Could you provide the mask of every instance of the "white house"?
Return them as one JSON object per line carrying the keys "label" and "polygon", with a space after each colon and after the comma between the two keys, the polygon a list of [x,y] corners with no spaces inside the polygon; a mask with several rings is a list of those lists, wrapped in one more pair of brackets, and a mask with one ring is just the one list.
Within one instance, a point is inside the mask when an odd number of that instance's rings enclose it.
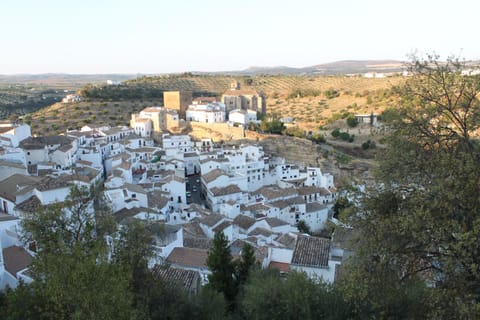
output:
{"label": "white house", "polygon": [[4,290],[7,286],[14,289],[18,286],[20,280],[22,280],[26,283],[29,283],[33,281],[30,277],[26,275],[25,271],[27,271],[29,266],[31,263],[33,258],[31,253],[21,246],[14,245],[7,247],[2,247],[0,242],[0,290]]}
{"label": "white house", "polygon": [[210,189],[206,190],[206,198],[207,204],[211,209],[212,211],[217,212],[220,210],[220,205],[229,201],[233,201],[237,203],[241,204],[246,202],[246,195],[236,184],[232,184],[225,187],[214,187]]}
{"label": "white house", "polygon": [[332,175],[328,173],[322,174],[320,168],[316,167],[307,167],[306,173],[307,177],[306,176],[306,181],[304,182],[305,186],[315,186],[327,189],[334,187],[334,180]]}
{"label": "white house", "polygon": [[178,135],[162,134],[162,147],[165,151],[167,156],[172,156],[178,153],[192,152],[192,144],[191,137],[187,135]]}
{"label": "white house", "polygon": [[208,123],[212,123],[225,122],[225,104],[217,102],[212,102],[205,104],[199,104],[194,102],[192,105],[190,105],[186,111],[186,119],[189,121],[201,122]]}
{"label": "white house", "polygon": [[224,222],[228,221],[225,216],[221,215],[222,214],[210,213],[212,214],[205,215],[199,218],[199,224],[201,228],[205,234],[208,238],[213,239],[215,234],[215,228],[220,225]]}
{"label": "white house", "polygon": [[281,274],[287,274],[290,270],[290,264],[292,260],[293,254],[293,249],[288,248],[284,248],[273,246],[268,246],[268,252],[267,256],[268,260],[268,268],[274,269],[278,269]]}
{"label": "white house", "polygon": [[330,250],[330,239],[307,236],[299,236],[294,250],[290,268],[293,270],[300,272],[304,272],[312,279],[316,281],[323,281],[327,283],[333,283],[335,279],[335,269],[341,262],[331,259]]}
{"label": "white house", "polygon": [[20,142],[30,137],[31,137],[31,133],[30,126],[26,124],[19,124],[8,122],[0,122],[0,145],[7,147],[11,147],[15,148],[19,146]]}
{"label": "white house", "polygon": [[105,197],[109,203],[111,208],[114,213],[124,208],[130,209],[133,208],[148,208],[148,200],[147,193],[141,186],[129,183],[125,183],[122,187],[118,188],[108,189],[104,191]]}
{"label": "white house", "polygon": [[35,177],[19,174],[15,174],[1,181],[0,182],[0,208],[1,212],[14,216],[18,216],[15,207],[16,205],[21,203],[29,198],[33,195],[34,191],[33,192],[34,187],[42,178]]}
{"label": "white house", "polygon": [[[15,174],[20,174],[24,175],[28,174],[26,166],[22,163],[18,162],[6,161],[0,160],[0,181],[5,179]],[[21,154],[23,155],[23,150]]]}
{"label": "white house", "polygon": [[167,256],[166,262],[173,267],[188,270],[198,271],[201,274],[202,284],[208,283],[208,275],[212,273],[208,268],[206,263],[208,255],[208,250],[204,249],[193,248],[179,247],[175,247],[172,251],[168,257]]}
{"label": "white house", "polygon": [[227,158],[223,157],[217,157],[217,153],[211,153],[213,154],[208,157],[204,157],[206,156],[201,154],[199,155],[200,159],[200,170],[202,174],[203,175],[207,174],[211,171],[215,170],[216,169],[221,169],[226,171],[230,165],[229,161]]}
{"label": "white house", "polygon": [[240,207],[241,207],[240,203],[236,203],[238,202],[231,200],[224,203],[220,204],[219,209],[219,213],[231,219],[235,219],[237,216],[241,215],[241,211]]}
{"label": "white house", "polygon": [[159,183],[161,186],[161,190],[166,193],[170,194],[170,199],[174,205],[175,208],[179,208],[183,204],[187,204],[186,197],[186,187],[184,174],[184,170],[177,170],[163,177]]}
{"label": "white house", "polygon": [[187,152],[185,153],[184,154],[184,164],[186,175],[192,175],[200,173],[200,166],[199,155],[195,152]]}
{"label": "white house", "polygon": [[300,170],[298,166],[296,165],[287,164],[283,164],[281,165],[277,165],[275,168],[275,173],[279,181],[282,180],[293,180],[301,178],[300,174]]}
{"label": "white house", "polygon": [[236,109],[229,112],[229,123],[234,124],[238,123],[239,124],[245,127],[251,122],[257,123],[257,112],[253,110]]}
{"label": "white house", "polygon": [[[175,248],[183,247],[183,230],[181,226],[162,223],[154,222],[149,227],[154,235],[155,241],[153,248],[161,259],[161,261],[155,261],[153,264],[160,262],[161,263],[170,255]],[[153,260],[149,263],[152,264]]]}
{"label": "white house", "polygon": [[153,123],[151,119],[147,118],[136,118],[135,121],[134,126],[135,134],[136,134],[142,137],[149,137],[152,135],[153,131]]}
{"label": "white house", "polygon": [[[24,247],[21,235],[21,219],[4,213],[0,213],[0,291],[4,290],[6,286],[15,289],[21,279],[25,283],[31,283],[33,280],[26,272],[32,260],[33,253],[29,247]],[[33,250],[36,248],[30,248]]]}
{"label": "white house", "polygon": [[26,162],[27,165],[32,165],[44,162],[53,162],[60,168],[70,167],[76,159],[75,157],[77,150],[77,139],[60,135],[57,136],[30,137],[20,142],[20,147],[24,150]]}
{"label": "white house", "polygon": [[79,102],[81,101],[81,97],[78,95],[72,94],[68,94],[62,99],[62,103],[74,103]]}

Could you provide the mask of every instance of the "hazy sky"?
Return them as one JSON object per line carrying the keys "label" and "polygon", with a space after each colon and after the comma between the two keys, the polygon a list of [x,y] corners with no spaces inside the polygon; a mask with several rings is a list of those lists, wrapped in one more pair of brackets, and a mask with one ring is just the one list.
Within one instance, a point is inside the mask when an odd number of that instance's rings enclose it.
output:
{"label": "hazy sky", "polygon": [[404,59],[415,50],[438,53],[443,57],[453,54],[469,59],[480,59],[480,42],[478,38],[478,17],[480,6],[475,0],[444,1],[440,0],[329,0],[131,0],[0,0],[0,74],[61,72],[70,73],[165,73],[169,72],[237,70],[255,66],[275,66],[282,65],[300,67],[347,59]]}

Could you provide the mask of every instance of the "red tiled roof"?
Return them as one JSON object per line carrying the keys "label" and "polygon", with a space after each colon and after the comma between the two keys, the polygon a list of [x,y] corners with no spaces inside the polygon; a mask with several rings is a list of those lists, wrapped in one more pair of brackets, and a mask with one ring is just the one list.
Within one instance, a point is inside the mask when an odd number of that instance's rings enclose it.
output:
{"label": "red tiled roof", "polygon": [[268,267],[268,268],[273,269],[277,269],[282,273],[286,273],[290,271],[290,264],[286,263],[271,261]]}

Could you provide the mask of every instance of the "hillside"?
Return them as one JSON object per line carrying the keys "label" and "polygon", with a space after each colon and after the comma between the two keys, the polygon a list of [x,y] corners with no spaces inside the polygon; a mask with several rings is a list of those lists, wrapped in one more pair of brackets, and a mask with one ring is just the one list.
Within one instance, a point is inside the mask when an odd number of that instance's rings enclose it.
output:
{"label": "hillside", "polygon": [[38,110],[51,105],[61,100],[67,94],[75,92],[83,86],[93,83],[100,84],[105,84],[107,80],[118,81],[122,81],[136,77],[136,75],[108,74],[100,75],[52,74],[28,74],[0,75],[0,118],[15,118]]}
{"label": "hillside", "polygon": [[119,86],[88,86],[83,89],[84,101],[74,104],[66,104],[58,103],[27,116],[26,120],[31,123],[33,132],[37,134],[50,134],[63,132],[68,128],[78,128],[86,124],[107,125],[128,124],[131,113],[153,105],[163,105],[163,91],[172,90],[188,90],[193,92],[194,96],[213,95],[219,97],[230,85],[231,81],[239,81],[243,88],[253,88],[266,97],[268,114],[275,114],[281,117],[291,117],[295,119],[295,124],[305,130],[315,130],[332,120],[337,119],[347,112],[354,113],[379,113],[388,106],[394,106],[396,99],[390,88],[403,82],[403,77],[394,77],[374,79],[361,77],[329,76],[257,76],[253,77],[213,76],[203,76],[187,74],[150,77],[143,77],[128,81]]}
{"label": "hillside", "polygon": [[404,69],[404,62],[393,60],[345,60],[343,61],[339,61],[298,68],[294,68],[285,66],[267,67],[251,67],[245,70],[228,72],[228,74],[237,75],[258,75],[262,74],[267,75],[329,75],[337,75],[358,74],[370,72],[387,73],[401,73]]}

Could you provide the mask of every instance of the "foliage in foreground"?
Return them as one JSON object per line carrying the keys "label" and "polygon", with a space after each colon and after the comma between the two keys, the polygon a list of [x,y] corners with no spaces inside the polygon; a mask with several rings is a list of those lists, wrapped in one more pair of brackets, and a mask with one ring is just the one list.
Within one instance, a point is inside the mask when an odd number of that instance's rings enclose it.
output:
{"label": "foliage in foreground", "polygon": [[[358,251],[354,260],[349,293],[355,301],[365,300],[371,306],[369,318],[416,318],[471,319],[480,317],[480,244],[478,236],[480,232],[480,199],[478,191],[480,186],[480,146],[475,136],[480,128],[480,83],[478,77],[461,75],[466,65],[455,59],[450,59],[445,63],[437,61],[437,57],[428,57],[424,60],[414,59],[411,65],[412,76],[402,89],[402,106],[394,113],[390,111],[391,134],[387,140],[388,147],[381,162],[378,177],[382,187],[370,193],[365,199],[363,209],[356,222],[356,226],[361,232],[358,238]],[[356,280],[361,286],[352,285]]]}

